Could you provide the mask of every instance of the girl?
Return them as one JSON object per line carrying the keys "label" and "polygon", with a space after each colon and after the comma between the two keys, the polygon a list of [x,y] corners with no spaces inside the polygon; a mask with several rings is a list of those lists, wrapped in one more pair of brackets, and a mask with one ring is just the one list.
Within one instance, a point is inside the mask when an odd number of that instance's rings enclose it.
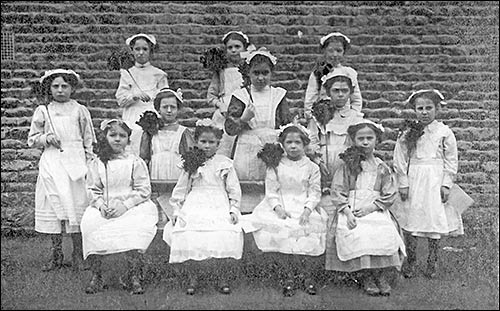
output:
{"label": "girl", "polygon": [[321,256],[325,250],[325,242],[327,215],[323,209],[317,207],[321,197],[320,186],[320,168],[305,156],[304,149],[309,143],[307,130],[301,125],[289,124],[283,128],[279,136],[279,141],[285,152],[277,167],[268,167],[265,181],[266,197],[254,210],[251,217],[254,227],[261,228],[253,233],[256,244],[262,252],[276,252],[284,254],[285,262],[281,264],[285,271],[286,280],[282,280],[284,285],[283,292],[285,296],[293,295],[298,284],[293,281],[299,278],[299,273],[304,277],[303,282],[306,292],[312,295],[316,294],[316,285],[311,272],[316,263],[308,259],[312,256]]}
{"label": "girl", "polygon": [[40,92],[45,104],[37,107],[33,116],[27,142],[30,147],[40,147],[44,149],[39,162],[39,174],[37,179],[35,197],[35,231],[51,234],[52,240],[52,256],[49,262],[41,270],[48,271],[63,267],[62,232],[70,233],[73,244],[72,260],[74,269],[81,269],[83,260],[80,227],[81,218],[88,203],[86,186],[87,162],[93,158],[92,143],[96,140],[90,114],[87,108],[71,98],[79,82],[79,75],[72,70],[57,69],[46,71],[40,80]]}
{"label": "girl", "polygon": [[177,120],[178,112],[182,109],[183,103],[183,98],[179,88],[177,91],[166,88],[162,88],[154,99],[154,107],[160,116],[160,120],[155,119],[158,124],[154,126],[155,134],[150,131],[143,131],[141,141],[140,155],[149,167],[150,176],[152,180],[177,180],[181,173],[181,169],[177,166],[181,159],[181,154],[187,152],[194,143],[189,130],[184,126],[180,125]]}
{"label": "girl", "polygon": [[320,39],[320,48],[324,59],[316,64],[316,68],[310,75],[306,91],[304,103],[304,107],[306,118],[309,119],[312,117],[312,105],[319,100],[324,98],[328,95],[321,82],[322,77],[326,75],[333,70],[342,68],[348,73],[352,80],[353,90],[348,98],[349,100],[347,107],[360,112],[362,108],[362,98],[357,79],[357,72],[351,67],[340,65],[344,58],[345,52],[350,48],[350,39],[346,36],[339,32],[334,32],[325,36]]}
{"label": "girl", "polygon": [[238,67],[242,59],[241,54],[251,47],[255,49],[250,43],[247,35],[239,31],[230,31],[224,35],[222,39],[225,49],[225,54],[227,58],[227,63],[226,67],[216,72],[214,72],[207,93],[207,99],[209,104],[215,107],[215,111],[212,118],[218,127],[222,127],[224,122],[231,95],[233,92],[241,87],[243,83],[243,79]]}
{"label": "girl", "polygon": [[153,49],[158,47],[155,36],[141,33],[132,36],[125,40],[126,44],[131,50],[135,60],[135,65],[131,68],[127,70],[120,70],[121,75],[119,86],[115,95],[119,106],[123,108],[123,113],[122,118],[133,131],[129,150],[139,156],[139,149],[142,132],[142,128],[136,124],[142,113],[148,110],[153,110],[153,99],[159,90],[168,86],[167,74],[160,69],[155,67],[150,64],[150,59],[153,53]]}
{"label": "girl", "polygon": [[201,261],[206,262],[210,258],[217,258],[217,268],[221,273],[218,284],[219,291],[224,294],[229,294],[230,290],[227,275],[237,259],[241,259],[243,248],[243,235],[241,227],[238,223],[240,216],[239,206],[241,197],[241,191],[237,175],[230,159],[222,155],[215,154],[222,136],[222,130],[213,126],[213,122],[207,119],[197,121],[194,137],[197,148],[183,156],[183,171],[172,193],[170,202],[174,210],[173,219],[165,225],[163,239],[171,246],[169,263],[185,263],[188,276],[187,294],[193,295],[196,289],[198,276],[197,270],[202,269]]}
{"label": "girl", "polygon": [[396,184],[390,168],[380,159],[375,157],[373,153],[376,143],[380,141],[383,128],[368,120],[363,120],[358,123],[350,126],[348,132],[354,144],[342,154],[342,159],[339,169],[335,172],[332,184],[332,199],[336,212],[329,226],[325,269],[330,270],[349,272],[361,270],[364,277],[363,284],[365,292],[370,295],[390,295],[391,288],[386,278],[390,267],[396,267],[399,271],[405,255],[405,249],[403,241],[398,231],[396,222],[391,217],[389,210],[396,197]]}
{"label": "girl", "polygon": [[339,164],[339,154],[351,145],[347,130],[349,126],[362,120],[364,114],[350,108],[348,104],[355,87],[353,83],[354,79],[349,71],[342,67],[335,69],[327,75],[323,77],[323,85],[331,101],[326,105],[328,111],[333,111],[331,119],[320,120],[323,116],[316,115],[309,121],[309,127],[311,142],[311,146],[307,152],[313,154],[317,153],[321,154],[322,161],[324,161],[329,173],[333,175]]}
{"label": "girl", "polygon": [[257,159],[257,154],[265,143],[276,142],[276,129],[288,123],[289,117],[289,108],[285,96],[287,91],[283,88],[270,86],[271,79],[277,60],[267,49],[262,48],[250,53],[246,59],[245,63],[248,68],[248,75],[249,85],[233,92],[229,106],[225,124],[226,133],[230,136],[236,136],[235,140],[225,139],[219,152],[235,160],[234,165],[240,180],[265,180],[265,165]]}
{"label": "girl", "polygon": [[112,119],[103,121],[100,128],[103,134],[99,138],[97,152],[98,158],[93,162],[91,167],[92,185],[90,186],[91,200],[90,206],[86,209],[81,225],[83,236],[83,242],[84,258],[88,257],[91,264],[92,278],[85,293],[93,294],[106,288],[102,275],[101,264],[101,256],[111,254],[127,252],[128,270],[126,277],[120,280],[124,288],[128,290],[133,294],[143,294],[144,290],[141,284],[141,277],[143,265],[143,254],[147,249],[156,234],[158,217],[156,205],[150,200],[151,189],[147,166],[143,160],[137,156],[126,152],[125,148],[130,143],[131,129],[121,120]]}
{"label": "girl", "polygon": [[424,237],[428,239],[428,254],[426,275],[431,278],[436,276],[436,265],[439,247],[439,241],[442,236],[463,234],[462,220],[460,214],[454,211],[445,209],[445,204],[448,199],[449,192],[458,169],[458,154],[455,136],[449,127],[434,119],[441,106],[446,104],[441,93],[436,90],[423,90],[413,93],[408,99],[408,103],[415,109],[418,122],[421,126],[420,131],[416,130],[416,126],[412,129],[405,131],[397,141],[394,152],[394,167],[397,174],[400,197],[404,204],[402,210],[405,215],[401,225],[404,231],[408,253],[408,259],[404,269],[405,276],[410,277],[414,276],[416,261],[416,237]]}

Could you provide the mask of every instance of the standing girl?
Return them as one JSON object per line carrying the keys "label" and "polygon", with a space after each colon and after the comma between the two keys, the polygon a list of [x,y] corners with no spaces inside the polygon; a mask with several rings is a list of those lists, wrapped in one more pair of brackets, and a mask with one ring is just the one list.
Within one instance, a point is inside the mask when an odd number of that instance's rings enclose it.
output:
{"label": "standing girl", "polygon": [[223,155],[215,154],[222,136],[222,130],[213,126],[213,121],[205,119],[197,121],[194,137],[197,147],[183,156],[183,171],[173,191],[170,202],[174,210],[173,219],[165,226],[163,238],[170,246],[170,263],[182,263],[186,267],[188,280],[187,293],[191,295],[195,293],[199,272],[202,268],[202,263],[211,258],[215,258],[217,268],[220,273],[218,284],[219,291],[224,294],[230,294],[228,274],[234,267],[236,260],[241,259],[243,248],[243,232],[238,222],[241,215],[239,209],[241,197],[241,191],[238,179],[231,160]]}
{"label": "standing girl", "polygon": [[219,66],[213,74],[207,93],[207,97],[208,103],[216,108],[212,118],[218,127],[223,127],[225,117],[231,96],[234,91],[242,87],[243,79],[241,74],[238,69],[242,59],[241,53],[246,51],[250,47],[255,48],[251,45],[247,35],[239,31],[230,31],[223,36],[222,40],[225,49],[226,63],[221,69]]}
{"label": "standing girl", "polygon": [[460,214],[454,211],[447,211],[445,207],[453,181],[458,169],[458,155],[456,139],[453,133],[449,127],[435,119],[440,107],[445,104],[443,95],[438,90],[422,90],[414,93],[408,98],[408,102],[415,110],[418,123],[401,135],[397,141],[394,152],[394,167],[397,174],[400,195],[403,202],[404,219],[401,224],[405,234],[408,256],[407,264],[404,268],[405,277],[411,277],[415,274],[416,258],[416,237],[424,237],[428,239],[428,253],[426,275],[431,278],[436,276],[436,264],[438,257],[439,243],[441,236],[463,234],[462,220]]}
{"label": "standing girl", "polygon": [[[182,170],[177,166],[181,159],[181,155],[188,151],[194,142],[189,131],[186,127],[179,124],[177,119],[178,113],[182,108],[183,104],[183,98],[179,88],[176,92],[168,88],[164,88],[159,91],[154,100],[154,107],[156,111],[160,116],[159,120],[156,115],[151,115],[154,124],[144,124],[147,130],[143,131],[141,142],[140,155],[149,167],[150,176],[152,180],[177,180]],[[144,122],[148,123],[145,119]]]}
{"label": "standing girl", "polygon": [[[339,154],[352,144],[347,131],[349,126],[358,122],[363,119],[363,114],[349,107],[349,99],[354,91],[353,77],[349,71],[342,67],[335,69],[323,77],[323,85],[330,99],[329,103],[321,102],[317,102],[313,107],[313,118],[310,120],[308,128],[311,136],[311,147],[309,152],[319,153],[329,172],[332,176],[339,165]],[[324,105],[326,109],[318,109],[320,105]],[[328,114],[332,116],[329,119],[324,117]]]}
{"label": "standing girl", "polygon": [[99,138],[96,152],[98,157],[92,164],[91,168],[92,184],[90,188],[92,200],[83,217],[81,225],[83,236],[83,243],[84,257],[89,258],[92,272],[92,279],[86,290],[90,295],[102,290],[106,287],[103,279],[101,265],[101,256],[126,252],[128,264],[128,271],[125,278],[120,278],[122,285],[133,294],[142,294],[144,290],[141,284],[141,278],[143,266],[143,254],[147,249],[156,234],[158,217],[156,205],[150,200],[151,189],[147,166],[141,158],[125,151],[126,146],[130,143],[131,129],[121,120],[112,119],[103,121],[100,128],[102,133]]}
{"label": "standing girl", "polygon": [[80,228],[81,218],[88,203],[86,186],[87,162],[93,158],[92,144],[95,140],[91,117],[88,109],[71,98],[79,82],[79,75],[72,70],[57,69],[46,71],[40,80],[40,89],[43,99],[47,104],[38,106],[34,112],[28,137],[28,146],[45,148],[39,162],[39,174],[37,179],[35,197],[35,231],[51,234],[52,240],[52,256],[48,264],[43,267],[43,272],[63,267],[62,232],[70,233],[73,244],[73,251],[72,256],[74,268],[79,269],[83,261]]}
{"label": "standing girl", "polygon": [[348,132],[353,142],[353,146],[349,147],[341,156],[342,160],[339,169],[335,172],[332,184],[332,199],[337,212],[331,219],[327,241],[326,261],[325,268],[329,270],[348,272],[361,270],[364,276],[363,283],[365,292],[370,295],[390,295],[391,288],[387,280],[387,273],[391,267],[401,268],[405,253],[405,246],[397,228],[397,224],[391,216],[389,209],[397,196],[397,190],[394,177],[390,168],[380,159],[375,157],[373,153],[376,143],[380,141],[383,128],[368,120],[363,120],[358,123],[349,127]]}
{"label": "standing girl", "polygon": [[297,281],[302,282],[303,287],[308,294],[314,295],[317,291],[312,271],[319,265],[311,257],[317,258],[325,252],[326,225],[328,216],[324,210],[317,207],[321,197],[320,186],[320,174],[319,167],[305,156],[304,149],[309,143],[307,130],[300,125],[289,124],[283,128],[279,136],[279,141],[285,152],[285,156],[280,159],[281,151],[277,156],[260,154],[261,158],[276,159],[279,163],[272,164],[266,161],[268,166],[265,182],[266,196],[262,202],[254,208],[251,218],[254,227],[260,228],[253,233],[257,247],[264,252],[280,252],[285,262],[277,263],[284,269],[283,290],[283,295],[292,296],[298,286]]}
{"label": "standing girl", "polygon": [[265,143],[271,143],[276,142],[276,129],[289,122],[289,108],[285,96],[287,91],[283,88],[271,86],[271,77],[277,60],[266,48],[251,52],[246,59],[245,64],[249,74],[245,74],[248,85],[233,92],[226,117],[225,126],[226,134],[237,137],[233,140],[224,140],[220,152],[235,160],[234,165],[240,180],[265,180],[265,167],[263,162],[257,159],[257,153],[261,150]]}
{"label": "standing girl", "polygon": [[121,69],[120,83],[115,95],[119,106],[123,108],[123,113],[122,118],[133,131],[131,139],[130,151],[139,156],[139,148],[142,132],[142,128],[136,124],[142,113],[148,110],[153,110],[153,100],[159,90],[168,86],[167,74],[162,70],[151,65],[150,60],[153,53],[153,49],[158,47],[155,36],[141,33],[132,36],[125,40],[126,44],[131,50],[135,60],[135,65],[129,69]]}
{"label": "standing girl", "polygon": [[343,62],[345,53],[350,48],[350,39],[346,36],[339,32],[334,32],[325,36],[320,39],[320,48],[323,55],[323,59],[317,63],[315,69],[310,75],[306,91],[304,103],[304,107],[306,118],[308,119],[312,117],[312,107],[314,103],[328,96],[327,90],[322,87],[321,79],[334,69],[343,69],[348,73],[352,80],[353,90],[349,97],[348,107],[360,112],[362,108],[362,99],[357,77],[357,73],[353,68],[340,64]]}

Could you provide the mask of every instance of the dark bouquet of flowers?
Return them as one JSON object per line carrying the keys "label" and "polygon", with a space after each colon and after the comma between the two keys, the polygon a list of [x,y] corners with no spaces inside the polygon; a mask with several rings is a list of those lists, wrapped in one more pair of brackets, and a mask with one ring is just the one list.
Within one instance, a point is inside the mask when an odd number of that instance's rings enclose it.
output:
{"label": "dark bouquet of flowers", "polygon": [[276,143],[266,143],[262,149],[257,153],[257,157],[261,159],[266,165],[269,168],[276,168],[279,164],[284,152],[280,144]]}
{"label": "dark bouquet of flowers", "polygon": [[250,72],[250,65],[246,63],[246,61],[240,63],[238,67],[239,72],[241,73],[243,81],[242,88],[249,87],[251,84],[249,72]]}
{"label": "dark bouquet of flowers", "polygon": [[190,150],[181,155],[181,157],[183,161],[183,169],[187,172],[188,172],[190,176],[195,173],[198,169],[199,167],[203,166],[208,159],[204,151],[195,146]]}
{"label": "dark bouquet of flowers", "polygon": [[134,66],[135,60],[133,55],[128,51],[124,50],[119,50],[121,51],[116,51],[112,52],[110,56],[108,58],[108,66],[109,70],[118,70],[123,69],[127,70],[133,66]]}
{"label": "dark bouquet of flowers", "polygon": [[224,50],[220,48],[210,48],[205,50],[203,55],[199,58],[204,68],[208,69],[214,72],[218,72],[226,67],[228,62],[226,54]]}
{"label": "dark bouquet of flowers", "polygon": [[318,87],[320,88],[322,84],[321,78],[326,75],[331,71],[333,67],[334,66],[324,61],[318,61],[316,63],[313,71],[316,78],[318,82]]}
{"label": "dark bouquet of flowers", "polygon": [[353,176],[357,177],[362,170],[361,161],[366,160],[366,155],[363,148],[358,146],[351,146],[338,156],[345,162],[347,167]]}
{"label": "dark bouquet of flowers", "polygon": [[157,115],[155,112],[151,111],[148,110],[143,113],[140,118],[136,123],[137,124],[142,127],[143,131],[144,131],[151,135],[154,135],[158,133],[158,129],[160,128],[162,124],[161,120]]}
{"label": "dark bouquet of flowers", "polygon": [[325,125],[333,118],[334,110],[333,106],[328,99],[321,99],[319,100],[313,104],[312,109],[312,114],[321,125]]}
{"label": "dark bouquet of flowers", "polygon": [[425,126],[423,123],[414,120],[410,120],[406,119],[401,130],[400,129],[401,133],[405,133],[403,138],[406,144],[409,156],[410,156],[413,151],[415,150],[418,139],[423,135]]}
{"label": "dark bouquet of flowers", "polygon": [[111,158],[113,154],[113,151],[110,146],[108,142],[105,134],[103,130],[97,128],[95,132],[96,136],[96,142],[93,143],[93,150],[94,152],[97,156],[104,164],[106,167],[108,162]]}

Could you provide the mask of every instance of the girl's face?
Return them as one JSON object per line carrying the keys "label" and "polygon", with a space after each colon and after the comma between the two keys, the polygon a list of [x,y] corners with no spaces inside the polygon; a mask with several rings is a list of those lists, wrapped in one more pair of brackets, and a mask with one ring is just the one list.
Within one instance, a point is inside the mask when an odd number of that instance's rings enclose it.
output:
{"label": "girl's face", "polygon": [[172,123],[176,121],[177,116],[178,112],[177,99],[174,97],[169,97],[167,98],[162,98],[160,102],[159,108],[159,112],[163,120],[167,123]]}
{"label": "girl's face", "polygon": [[150,47],[148,43],[145,39],[136,39],[134,45],[132,49],[132,52],[134,56],[136,62],[140,64],[144,64],[148,62],[150,59]]}
{"label": "girl's face", "polygon": [[327,46],[324,47],[323,51],[325,59],[327,62],[335,66],[339,65],[343,60],[344,54],[344,48],[343,43],[337,40],[334,40],[329,42]]}
{"label": "girl's face", "polygon": [[240,58],[240,53],[244,51],[244,45],[241,41],[233,39],[229,39],[225,44],[226,48],[226,52],[229,59],[232,63],[237,63],[240,61],[241,57]]}
{"label": "girl's face", "polygon": [[112,124],[114,125],[111,125],[106,135],[107,140],[111,148],[115,154],[118,154],[123,153],[129,141],[129,137],[126,131],[121,127],[117,124]]}
{"label": "girl's face", "polygon": [[364,128],[359,129],[356,133],[354,141],[354,145],[361,147],[364,149],[366,154],[370,154],[373,153],[375,147],[377,142],[377,138],[376,134],[371,128],[367,127],[362,127]]}
{"label": "girl's face", "polygon": [[205,152],[205,154],[209,157],[210,157],[215,154],[219,145],[219,140],[214,133],[210,132],[202,132],[198,138],[197,143],[197,147]]}
{"label": "girl's face", "polygon": [[340,81],[338,81],[333,83],[329,91],[329,93],[333,106],[338,109],[343,108],[346,104],[350,97],[351,93],[349,86],[346,82]]}
{"label": "girl's face", "polygon": [[268,63],[262,62],[264,63],[258,63],[251,66],[249,74],[251,83],[257,90],[261,90],[265,88],[266,86],[270,85],[271,77],[272,73],[270,65]]}
{"label": "girl's face", "polygon": [[436,116],[436,107],[432,100],[429,99],[424,97],[420,97],[415,100],[415,109],[418,121],[424,123],[422,124],[427,125],[431,123],[435,120]]}
{"label": "girl's face", "polygon": [[283,142],[283,147],[285,151],[288,158],[294,161],[299,160],[303,157],[304,153],[304,144],[301,138],[299,133],[293,132],[287,134],[284,141]]}
{"label": "girl's face", "polygon": [[70,84],[66,82],[65,81],[62,77],[57,77],[52,81],[51,86],[51,93],[53,98],[56,102],[60,102],[63,103],[69,101],[72,92],[72,88]]}

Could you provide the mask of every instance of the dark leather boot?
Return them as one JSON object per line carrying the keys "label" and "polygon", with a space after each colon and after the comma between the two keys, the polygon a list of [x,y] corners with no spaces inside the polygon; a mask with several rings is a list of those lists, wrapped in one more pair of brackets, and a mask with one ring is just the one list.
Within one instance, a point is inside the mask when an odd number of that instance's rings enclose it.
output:
{"label": "dark leather boot", "polygon": [[47,263],[42,267],[42,271],[46,272],[49,271],[56,269],[62,268],[63,266],[64,255],[62,249],[62,235],[60,234],[53,234],[51,238],[52,240],[52,246],[51,248],[52,254],[51,258],[48,263]]}
{"label": "dark leather boot", "polygon": [[100,291],[107,289],[107,285],[105,284],[102,276],[101,265],[101,258],[97,255],[90,255],[89,257],[90,267],[92,271],[92,277],[90,282],[88,286],[86,287],[85,292],[88,294],[94,294]]}
{"label": "dark leather boot", "polygon": [[428,250],[427,267],[425,272],[425,276],[432,279],[437,277],[437,273],[436,268],[438,257],[439,244],[440,240],[436,239],[428,239]]}
{"label": "dark leather boot", "polygon": [[405,233],[404,236],[405,237],[407,257],[402,267],[402,275],[406,278],[411,278],[415,277],[416,273],[416,266],[417,260],[416,253],[417,241],[416,237],[412,236],[408,233]]}
{"label": "dark leather boot", "polygon": [[71,236],[73,245],[72,260],[72,269],[76,272],[81,271],[88,270],[90,269],[90,265],[88,261],[83,259],[82,238],[81,233],[72,233]]}

